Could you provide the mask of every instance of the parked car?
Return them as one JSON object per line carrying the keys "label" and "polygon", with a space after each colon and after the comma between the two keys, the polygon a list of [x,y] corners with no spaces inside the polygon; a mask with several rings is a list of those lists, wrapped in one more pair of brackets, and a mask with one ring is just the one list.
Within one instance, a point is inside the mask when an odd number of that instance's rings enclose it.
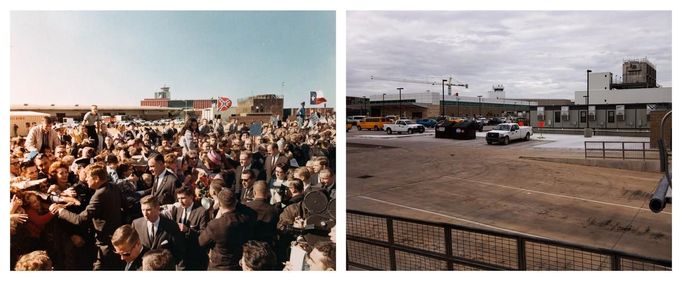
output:
{"label": "parked car", "polygon": [[422,133],[425,131],[425,127],[423,125],[414,123],[410,120],[404,119],[394,121],[396,122],[392,124],[384,124],[384,129],[386,133],[390,135],[394,132],[400,133],[405,132],[409,134],[416,133]]}
{"label": "parked car", "polygon": [[500,117],[493,117],[488,121],[488,125],[497,125],[505,122],[504,118]]}
{"label": "parked car", "polygon": [[494,128],[486,134],[486,140],[488,144],[501,143],[506,145],[510,143],[511,141],[520,139],[529,140],[531,135],[533,134],[532,127],[528,126],[520,126],[516,123],[501,123]]}
{"label": "parked car", "polygon": [[370,130],[374,130],[378,131],[383,129],[385,123],[390,123],[389,119],[378,117],[368,117],[358,122],[357,125],[358,130],[364,130],[362,129]]}
{"label": "parked car", "polygon": [[419,119],[415,122],[418,124],[420,124],[424,126],[424,127],[428,127],[431,128],[436,126],[437,122],[435,119],[431,119],[427,118],[428,119]]}

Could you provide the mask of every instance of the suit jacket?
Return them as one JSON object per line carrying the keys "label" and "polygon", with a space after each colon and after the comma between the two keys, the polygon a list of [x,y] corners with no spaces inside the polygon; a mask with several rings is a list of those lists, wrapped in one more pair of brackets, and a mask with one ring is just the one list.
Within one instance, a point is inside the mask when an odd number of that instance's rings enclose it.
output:
{"label": "suit jacket", "polygon": [[[188,232],[184,234],[187,249],[185,253],[185,268],[188,270],[206,270],[208,266],[208,250],[199,246],[198,238],[201,231],[205,230],[210,220],[208,211],[199,203],[195,201],[191,210],[186,224],[189,228]],[[184,208],[173,206],[170,219],[177,223],[181,223]]]}
{"label": "suit jacket", "polygon": [[257,221],[255,226],[253,239],[256,240],[266,242],[273,246],[276,234],[277,223],[279,219],[279,210],[274,206],[269,204],[269,201],[262,199],[256,199],[246,204],[247,206],[255,211],[257,215]]}
{"label": "suit jacket", "polygon": [[335,199],[336,186],[334,185],[336,184],[335,182],[328,186],[320,186],[320,189],[323,189],[329,198],[330,199]]}
{"label": "suit jacket", "polygon": [[161,216],[159,218],[160,221],[154,237],[154,241],[150,241],[148,228],[147,227],[147,220],[143,217],[133,220],[132,225],[136,231],[140,239],[141,244],[146,248],[150,250],[159,249],[167,249],[173,254],[178,269],[184,269],[184,262],[186,247],[184,235],[180,231],[177,224],[171,220]]}
{"label": "suit jacket", "polygon": [[289,164],[289,160],[287,156],[283,154],[280,153],[277,157],[274,165],[272,164],[273,158],[274,157],[270,156],[266,157],[264,166],[265,170],[266,181],[268,184],[271,180],[274,174],[275,168],[276,168],[278,164],[283,163],[288,165]]}
{"label": "suit jacket", "polygon": [[126,271],[141,271],[142,269],[142,259],[143,257],[149,249],[145,248],[147,247],[142,246],[142,249],[140,253],[136,259],[129,264],[126,264],[125,268],[123,269]]}
{"label": "suit jacket", "polygon": [[[235,170],[235,183],[233,187],[234,187],[236,193],[241,195],[242,186],[241,183],[241,176],[242,172],[244,169],[244,167],[240,165]],[[254,175],[256,179],[260,179],[260,175],[262,174],[262,170],[258,167],[252,163],[251,168],[250,168],[254,173]]]}
{"label": "suit jacket", "polygon": [[215,219],[208,223],[207,228],[199,235],[199,245],[203,247],[211,248],[209,270],[240,270],[239,261],[242,255],[242,248],[243,244],[252,238],[253,229],[257,218],[256,212],[249,208],[238,203],[236,209],[228,213],[222,214],[220,218]]}
{"label": "suit jacket", "polygon": [[85,209],[78,214],[72,212],[66,209],[61,210],[57,216],[62,219],[75,225],[84,225],[92,221],[92,227],[94,230],[95,243],[97,247],[97,259],[94,264],[94,270],[112,270],[121,269],[122,261],[113,252],[113,247],[111,244],[111,238],[115,230],[122,225],[122,194],[117,186],[107,183],[106,186],[100,188],[95,191]]}
{"label": "suit jacket", "polygon": [[122,195],[118,186],[108,183],[104,186],[95,191],[85,209],[78,214],[63,209],[59,214],[59,218],[76,225],[84,224],[89,221],[91,221],[95,233],[95,237],[97,245],[111,245],[111,237],[116,229],[122,225],[121,206],[122,208]]}
{"label": "suit jacket", "polygon": [[164,177],[160,180],[162,184],[158,185],[159,178],[155,177],[152,187],[146,190],[145,191],[144,195],[152,195],[156,197],[161,205],[172,204],[176,202],[175,195],[175,189],[179,187],[178,184],[178,178],[174,175],[172,171],[166,169]]}
{"label": "suit jacket", "polygon": [[[43,144],[43,136],[42,125],[38,125],[40,126],[35,126],[31,128],[27,136],[25,143],[25,147],[30,151],[36,151],[40,150]],[[48,146],[54,151],[55,147],[61,144],[58,134],[55,130],[50,128],[48,132],[49,132],[48,141]]]}

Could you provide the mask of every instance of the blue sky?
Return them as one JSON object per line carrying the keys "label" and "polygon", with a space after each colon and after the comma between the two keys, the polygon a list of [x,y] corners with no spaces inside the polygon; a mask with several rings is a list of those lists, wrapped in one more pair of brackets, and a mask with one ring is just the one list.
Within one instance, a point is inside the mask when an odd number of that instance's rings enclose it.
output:
{"label": "blue sky", "polygon": [[164,85],[169,85],[172,99],[203,99],[227,95],[233,100],[257,94],[272,93],[285,96],[285,107],[297,107],[301,101],[308,101],[310,90],[322,90],[331,107],[335,105],[336,58],[335,53],[335,12],[182,12],[121,11],[117,12],[12,12],[10,20],[11,38],[10,103],[67,104],[138,105],[143,98],[152,98],[154,92]]}

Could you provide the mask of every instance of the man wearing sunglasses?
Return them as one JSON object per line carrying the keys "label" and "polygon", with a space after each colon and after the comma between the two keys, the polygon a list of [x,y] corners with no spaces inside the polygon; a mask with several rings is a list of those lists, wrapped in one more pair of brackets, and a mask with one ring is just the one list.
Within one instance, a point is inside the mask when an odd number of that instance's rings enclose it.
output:
{"label": "man wearing sunglasses", "polygon": [[140,243],[139,236],[131,225],[126,224],[117,229],[112,236],[112,243],[116,254],[120,256],[120,259],[126,263],[124,270],[127,271],[133,271],[142,270],[142,256],[149,250]]}

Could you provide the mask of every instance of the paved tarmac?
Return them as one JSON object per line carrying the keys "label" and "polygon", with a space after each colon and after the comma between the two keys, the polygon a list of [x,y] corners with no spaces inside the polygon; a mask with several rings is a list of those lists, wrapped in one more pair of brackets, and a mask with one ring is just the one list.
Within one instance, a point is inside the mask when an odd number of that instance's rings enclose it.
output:
{"label": "paved tarmac", "polygon": [[[582,157],[585,137],[580,136],[544,134],[544,140],[533,137],[531,141],[514,142],[509,145],[487,145],[481,132],[476,140],[435,139],[432,130],[419,134],[397,137],[383,133],[351,130],[347,136],[347,208],[353,209],[524,234],[609,249],[614,249],[652,258],[671,259],[672,254],[671,205],[663,213],[655,214],[648,210],[648,201],[661,175],[657,173],[641,172],[519,159],[520,156]],[[607,140],[649,141],[641,138],[625,137],[593,137],[590,141]]]}

